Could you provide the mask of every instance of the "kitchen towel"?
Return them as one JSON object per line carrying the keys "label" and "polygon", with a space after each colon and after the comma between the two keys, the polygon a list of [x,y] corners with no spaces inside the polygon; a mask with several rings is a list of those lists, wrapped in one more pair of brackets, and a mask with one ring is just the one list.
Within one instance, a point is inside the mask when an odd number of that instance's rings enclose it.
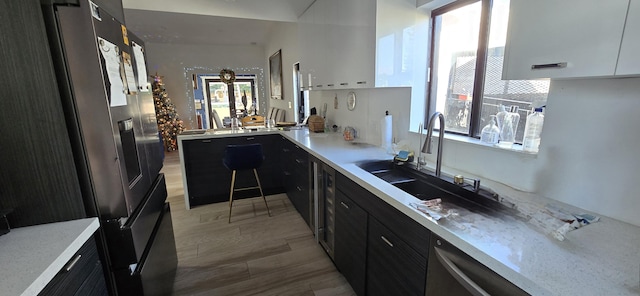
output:
{"label": "kitchen towel", "polygon": [[382,148],[386,150],[387,153],[394,154],[392,143],[392,115],[389,115],[388,111],[386,111],[386,114],[383,119],[381,123],[381,143]]}

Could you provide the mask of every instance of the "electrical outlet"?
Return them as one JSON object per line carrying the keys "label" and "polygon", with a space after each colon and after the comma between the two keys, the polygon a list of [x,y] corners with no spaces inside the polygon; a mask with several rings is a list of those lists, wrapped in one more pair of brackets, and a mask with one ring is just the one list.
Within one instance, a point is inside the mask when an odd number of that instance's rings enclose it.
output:
{"label": "electrical outlet", "polygon": [[292,107],[292,102],[288,102],[288,108],[291,109]]}

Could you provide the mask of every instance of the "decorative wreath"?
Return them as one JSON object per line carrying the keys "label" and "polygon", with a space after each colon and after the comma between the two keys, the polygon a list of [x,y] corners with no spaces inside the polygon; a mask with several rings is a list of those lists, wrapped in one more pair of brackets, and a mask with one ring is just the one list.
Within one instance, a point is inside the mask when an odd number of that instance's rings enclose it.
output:
{"label": "decorative wreath", "polygon": [[235,82],[236,78],[234,71],[230,69],[222,69],[220,72],[220,78],[223,83],[228,84],[232,84]]}

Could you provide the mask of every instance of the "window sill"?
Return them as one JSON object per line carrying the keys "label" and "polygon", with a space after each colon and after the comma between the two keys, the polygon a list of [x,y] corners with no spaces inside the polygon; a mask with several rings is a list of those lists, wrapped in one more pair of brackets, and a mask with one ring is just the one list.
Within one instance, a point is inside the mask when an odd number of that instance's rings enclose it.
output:
{"label": "window sill", "polygon": [[[533,158],[537,158],[537,152],[530,152],[524,151],[522,145],[518,144],[514,144],[509,147],[503,147],[496,144],[496,145],[487,144],[482,142],[478,139],[466,136],[461,135],[451,134],[445,133],[444,137],[446,141],[450,141],[472,145],[479,146],[489,149],[500,151],[504,151],[512,153],[516,153],[520,155],[524,155]],[[439,135],[439,131],[433,131],[433,138],[437,138]],[[415,134],[419,136],[419,132]]]}

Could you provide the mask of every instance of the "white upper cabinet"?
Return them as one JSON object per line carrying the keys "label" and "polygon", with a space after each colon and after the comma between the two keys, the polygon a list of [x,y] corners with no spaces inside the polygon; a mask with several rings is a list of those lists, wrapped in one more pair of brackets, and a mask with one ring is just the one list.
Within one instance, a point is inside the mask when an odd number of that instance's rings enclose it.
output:
{"label": "white upper cabinet", "polygon": [[299,18],[300,65],[303,76],[306,80],[304,86],[314,90],[374,87],[375,47],[375,1],[367,0],[316,0],[312,6]]}
{"label": "white upper cabinet", "polygon": [[[509,23],[503,74],[503,79],[568,78],[614,76],[628,8],[629,0],[611,0],[607,1],[597,0],[511,0]],[[638,30],[634,28],[636,36]],[[634,46],[638,46],[637,39]]]}
{"label": "white upper cabinet", "polygon": [[640,74],[640,0],[631,0],[628,13],[624,32],[617,66],[615,75],[636,75]]}

